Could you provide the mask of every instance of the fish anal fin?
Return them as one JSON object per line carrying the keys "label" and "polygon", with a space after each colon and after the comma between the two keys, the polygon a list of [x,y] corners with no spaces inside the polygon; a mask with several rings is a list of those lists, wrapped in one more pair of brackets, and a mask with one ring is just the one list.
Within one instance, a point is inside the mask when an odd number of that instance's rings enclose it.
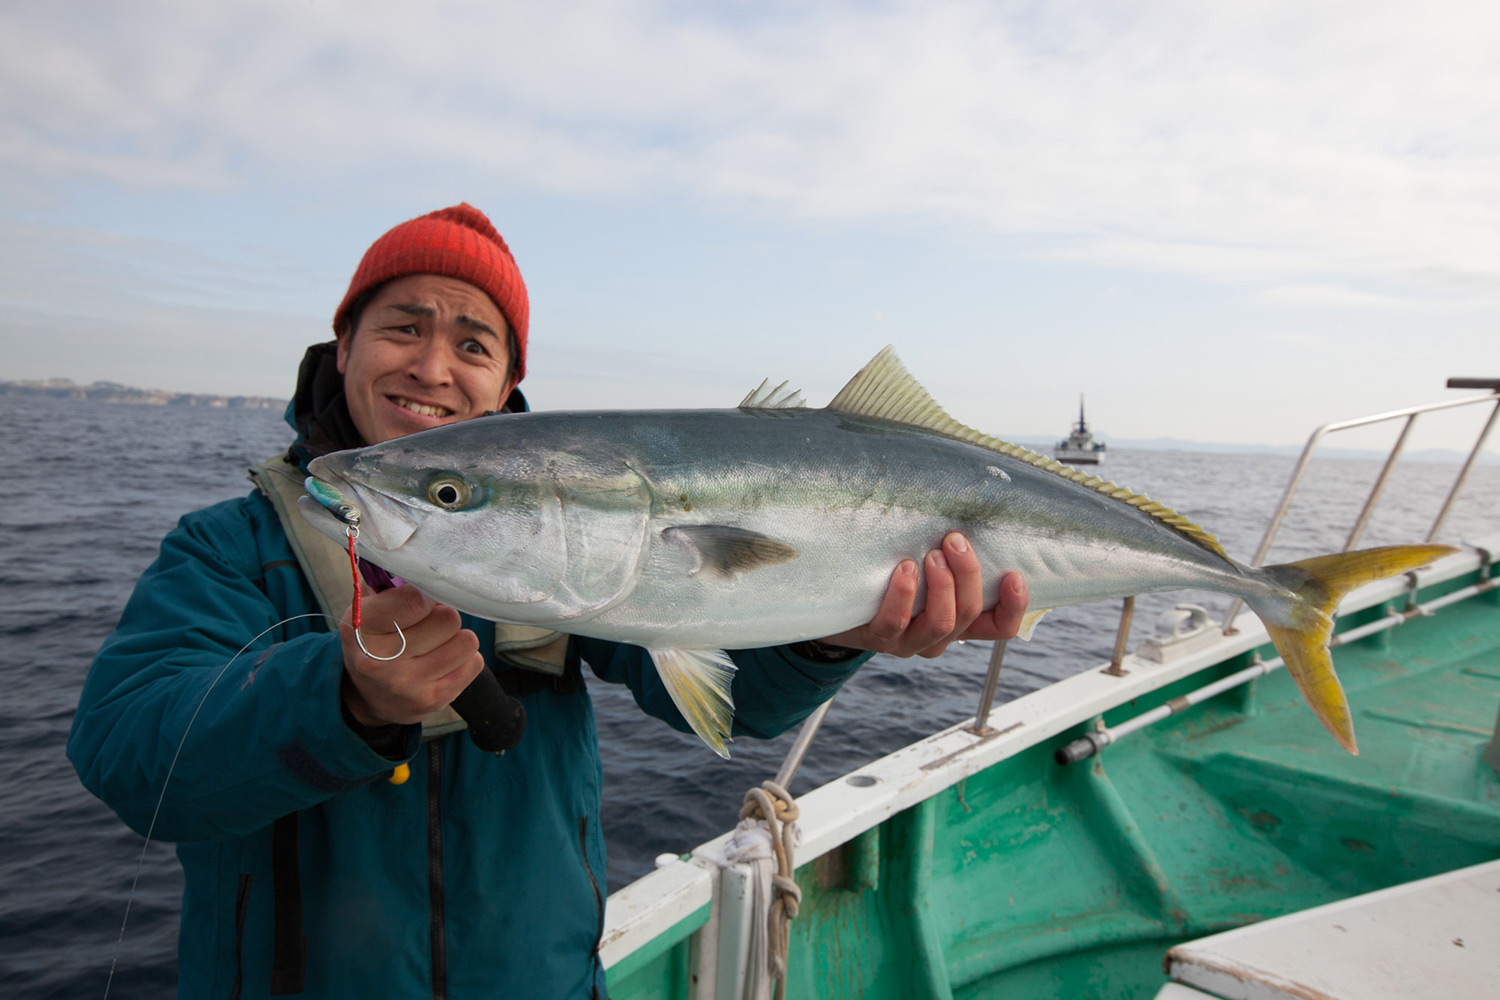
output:
{"label": "fish anal fin", "polygon": [[719,756],[729,759],[728,746],[733,718],[732,683],[737,667],[722,650],[661,649],[649,648],[648,652],[673,702],[696,734]]}
{"label": "fish anal fin", "polygon": [[1024,641],[1030,641],[1040,619],[1054,609],[1047,608],[1027,611],[1023,617],[1016,637]]}
{"label": "fish anal fin", "polygon": [[664,540],[684,546],[695,555],[696,565],[689,575],[696,576],[703,574],[722,580],[732,580],[743,574],[796,559],[801,554],[798,550],[761,533],[731,525],[675,525],[661,532]]}

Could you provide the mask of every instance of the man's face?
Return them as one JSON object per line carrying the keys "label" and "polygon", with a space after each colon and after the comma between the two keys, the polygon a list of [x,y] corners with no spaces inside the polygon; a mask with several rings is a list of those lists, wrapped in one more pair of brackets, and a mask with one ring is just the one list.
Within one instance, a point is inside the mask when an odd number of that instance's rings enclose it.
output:
{"label": "man's face", "polygon": [[338,335],[337,366],[344,379],[345,394],[353,422],[367,444],[376,444],[421,430],[474,417],[499,407],[510,391],[507,322],[497,307],[484,291],[459,279],[420,273],[395,279],[383,286],[364,308],[352,337],[347,331]]}

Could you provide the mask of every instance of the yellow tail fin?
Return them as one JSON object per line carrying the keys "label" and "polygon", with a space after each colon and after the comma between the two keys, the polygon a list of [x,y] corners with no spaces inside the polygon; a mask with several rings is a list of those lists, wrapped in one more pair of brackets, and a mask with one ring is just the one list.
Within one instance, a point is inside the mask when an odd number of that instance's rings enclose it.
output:
{"label": "yellow tail fin", "polygon": [[1333,616],[1342,597],[1357,587],[1418,568],[1459,550],[1450,546],[1429,544],[1375,548],[1318,557],[1266,568],[1266,572],[1293,591],[1299,600],[1288,621],[1276,622],[1252,602],[1298,688],[1318,719],[1344,748],[1353,754],[1358,754],[1348,702],[1333,667],[1328,646],[1333,627]]}

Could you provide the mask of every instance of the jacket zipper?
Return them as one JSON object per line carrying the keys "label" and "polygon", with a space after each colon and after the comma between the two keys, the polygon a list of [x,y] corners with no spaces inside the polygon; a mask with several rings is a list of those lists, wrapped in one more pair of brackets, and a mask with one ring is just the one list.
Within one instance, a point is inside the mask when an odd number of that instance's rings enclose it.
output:
{"label": "jacket zipper", "polygon": [[428,850],[429,870],[431,979],[433,1000],[446,1000],[446,970],[443,889],[441,812],[440,794],[441,780],[441,760],[438,740],[428,742]]}
{"label": "jacket zipper", "polygon": [[593,952],[597,957],[604,927],[604,901],[597,881],[588,860],[588,851],[587,838],[588,826],[587,815],[579,818],[579,839],[582,862],[589,879],[596,903],[597,917],[597,929]]}
{"label": "jacket zipper", "polygon": [[247,873],[239,875],[235,913],[235,967],[236,971],[230,1000],[240,1000],[243,983],[243,951],[244,933],[248,909],[252,875]]}

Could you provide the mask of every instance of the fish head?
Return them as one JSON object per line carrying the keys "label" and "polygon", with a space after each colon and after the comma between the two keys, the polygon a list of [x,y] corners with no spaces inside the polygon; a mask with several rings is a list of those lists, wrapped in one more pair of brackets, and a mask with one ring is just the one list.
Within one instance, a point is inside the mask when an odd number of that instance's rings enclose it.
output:
{"label": "fish head", "polygon": [[[298,500],[302,515],[328,536],[344,542],[350,522],[357,523],[359,554],[449,606],[490,619],[528,624],[555,624],[612,603],[636,581],[642,560],[648,503],[630,498],[645,491],[638,477],[610,475],[573,456],[525,445],[512,434],[493,434],[495,424],[519,421],[518,414],[445,426],[361,449],[332,453],[311,462],[308,495]],[[595,509],[604,497],[606,510]]]}

